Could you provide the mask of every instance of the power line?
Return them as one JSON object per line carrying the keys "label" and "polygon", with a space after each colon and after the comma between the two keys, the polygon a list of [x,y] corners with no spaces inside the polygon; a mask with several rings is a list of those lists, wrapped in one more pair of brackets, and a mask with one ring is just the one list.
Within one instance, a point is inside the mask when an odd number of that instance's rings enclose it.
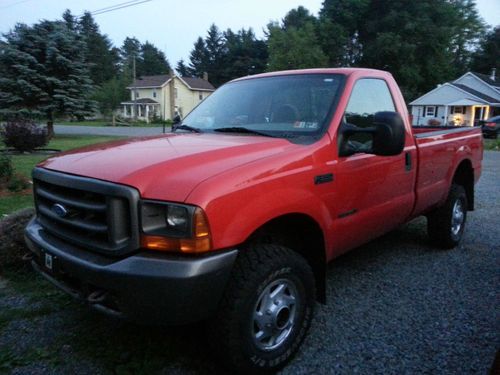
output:
{"label": "power line", "polygon": [[116,7],[133,3],[140,1],[141,0],[130,0],[132,1],[128,1],[121,3],[109,6],[99,9],[90,12],[91,14],[111,9]]}
{"label": "power line", "polygon": [[[96,10],[89,12],[92,15],[98,15],[126,8],[144,3],[152,1],[153,0],[135,0],[131,1],[120,3],[110,6]],[[80,18],[84,15],[83,14],[79,16],[77,17]]]}
{"label": "power line", "polygon": [[116,7],[112,9],[96,13],[92,13],[92,15],[97,15],[102,14],[113,11],[121,9],[126,8],[144,3],[152,1],[153,0],[143,0],[129,5],[125,5],[120,7]]}
{"label": "power line", "polygon": [[12,7],[29,1],[33,1],[31,0],[23,0],[19,1],[6,5],[0,7],[0,9],[4,9]]}

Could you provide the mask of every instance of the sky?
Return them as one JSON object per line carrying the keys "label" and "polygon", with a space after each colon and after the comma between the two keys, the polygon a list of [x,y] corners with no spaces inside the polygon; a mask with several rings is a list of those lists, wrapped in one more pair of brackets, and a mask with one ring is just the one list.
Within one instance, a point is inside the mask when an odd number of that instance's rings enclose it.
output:
{"label": "sky", "polygon": [[[229,28],[235,30],[252,27],[259,38],[266,26],[271,20],[281,20],[290,9],[302,5],[317,16],[323,0],[174,0],[152,0],[137,5],[94,16],[102,32],[108,35],[115,46],[120,46],[127,36],[134,36],[142,42],[149,41],[165,52],[172,66],[182,58],[187,61],[195,40],[200,36],[204,37],[209,26],[214,23],[222,30]],[[53,20],[59,18],[68,7],[74,15],[80,15],[86,10],[93,11],[126,2],[125,0],[0,0],[0,33],[8,32],[18,22],[32,24],[41,19]],[[500,25],[500,0],[477,0],[479,14],[491,25]]]}

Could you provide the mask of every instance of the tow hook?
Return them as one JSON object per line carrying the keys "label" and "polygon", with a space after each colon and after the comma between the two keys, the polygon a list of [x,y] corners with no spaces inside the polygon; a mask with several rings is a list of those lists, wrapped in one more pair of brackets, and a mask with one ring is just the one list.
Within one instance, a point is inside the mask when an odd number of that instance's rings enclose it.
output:
{"label": "tow hook", "polygon": [[108,293],[108,292],[101,290],[96,290],[87,296],[87,301],[91,304],[96,304],[101,303],[107,299]]}
{"label": "tow hook", "polygon": [[32,254],[34,253],[29,252],[27,253],[25,253],[22,257],[22,261],[29,261],[33,260],[34,255]]}

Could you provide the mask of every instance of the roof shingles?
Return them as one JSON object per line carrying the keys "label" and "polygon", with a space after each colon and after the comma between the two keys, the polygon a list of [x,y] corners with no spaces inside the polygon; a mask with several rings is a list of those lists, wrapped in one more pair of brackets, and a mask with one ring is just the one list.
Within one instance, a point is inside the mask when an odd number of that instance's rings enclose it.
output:
{"label": "roof shingles", "polygon": [[485,94],[471,88],[463,84],[451,83],[452,85],[461,89],[491,104],[494,103],[498,103],[498,100]]}
{"label": "roof shingles", "polygon": [[498,77],[494,80],[488,75],[479,73],[472,72],[472,74],[476,76],[488,84],[495,87],[500,87],[500,81]]}
{"label": "roof shingles", "polygon": [[[144,76],[137,79],[128,87],[131,88],[138,88],[157,87],[161,87],[169,81],[173,77],[167,73],[163,75],[158,75]],[[214,86],[209,82],[203,79],[195,77],[180,77],[191,89],[196,90],[215,90]]]}

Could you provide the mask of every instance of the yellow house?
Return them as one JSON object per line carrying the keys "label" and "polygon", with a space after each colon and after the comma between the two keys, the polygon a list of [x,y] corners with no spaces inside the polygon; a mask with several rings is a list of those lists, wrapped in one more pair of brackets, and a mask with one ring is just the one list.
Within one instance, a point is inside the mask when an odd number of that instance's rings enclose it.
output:
{"label": "yellow house", "polygon": [[140,120],[150,121],[154,118],[164,119],[162,120],[173,119],[178,113],[182,118],[186,115],[203,100],[211,94],[215,89],[213,85],[209,82],[206,73],[203,78],[187,77],[181,77],[171,72],[170,74],[162,75],[144,76],[137,79],[127,88],[131,93],[130,101],[122,102],[122,116],[125,118],[136,118]]}

